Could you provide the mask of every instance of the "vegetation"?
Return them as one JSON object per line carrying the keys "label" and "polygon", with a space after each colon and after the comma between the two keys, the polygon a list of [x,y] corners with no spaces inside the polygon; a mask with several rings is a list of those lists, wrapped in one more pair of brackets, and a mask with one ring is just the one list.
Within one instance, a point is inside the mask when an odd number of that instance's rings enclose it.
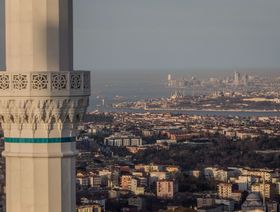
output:
{"label": "vegetation", "polygon": [[211,181],[204,178],[204,176],[202,175],[198,178],[181,173],[179,177],[178,178],[179,192],[192,192],[190,193],[198,192],[215,190],[217,185],[216,184],[214,180]]}
{"label": "vegetation", "polygon": [[89,122],[102,123],[112,123],[114,118],[113,116],[104,114],[86,114],[84,118],[85,120],[85,122]]}
{"label": "vegetation", "polygon": [[271,139],[263,138],[255,141],[215,141],[206,145],[189,145],[185,144],[171,146],[170,149],[163,149],[159,150],[155,149],[148,149],[139,153],[134,156],[134,160],[144,163],[172,164],[181,166],[184,170],[197,169],[205,167],[218,165],[222,167],[236,166],[240,166],[256,168],[276,168],[280,167],[280,153],[274,153],[264,154],[255,152],[261,150],[276,150],[280,149],[280,139]]}

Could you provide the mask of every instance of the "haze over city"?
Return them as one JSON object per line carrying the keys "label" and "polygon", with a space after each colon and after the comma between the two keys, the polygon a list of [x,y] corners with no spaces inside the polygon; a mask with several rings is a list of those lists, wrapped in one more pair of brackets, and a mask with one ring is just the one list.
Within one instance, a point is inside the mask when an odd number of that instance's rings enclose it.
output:
{"label": "haze over city", "polygon": [[[75,67],[79,69],[95,70],[97,76],[112,77],[111,74],[130,73],[132,79],[135,72],[137,78],[142,73],[168,73],[168,72],[199,75],[210,74],[230,73],[237,69],[252,72],[268,72],[277,73],[280,69],[280,44],[279,40],[280,34],[279,22],[280,18],[280,2],[276,0],[237,0],[233,1],[215,0],[208,1],[186,0],[143,0],[139,1],[133,0],[104,0],[74,0],[74,43]],[[1,30],[0,35],[2,41],[0,59],[3,66],[3,30]],[[3,20],[0,27],[3,29]]]}

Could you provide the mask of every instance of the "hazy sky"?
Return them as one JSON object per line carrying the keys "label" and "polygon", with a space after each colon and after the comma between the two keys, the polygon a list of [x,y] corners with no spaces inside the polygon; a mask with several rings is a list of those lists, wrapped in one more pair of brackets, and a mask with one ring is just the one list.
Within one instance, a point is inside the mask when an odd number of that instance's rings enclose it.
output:
{"label": "hazy sky", "polygon": [[75,64],[76,68],[94,69],[97,71],[116,72],[120,70],[129,70],[133,71],[142,70],[175,71],[203,69],[220,69],[269,68],[280,69],[280,0],[274,0],[74,0],[75,23],[74,28],[75,34]]}

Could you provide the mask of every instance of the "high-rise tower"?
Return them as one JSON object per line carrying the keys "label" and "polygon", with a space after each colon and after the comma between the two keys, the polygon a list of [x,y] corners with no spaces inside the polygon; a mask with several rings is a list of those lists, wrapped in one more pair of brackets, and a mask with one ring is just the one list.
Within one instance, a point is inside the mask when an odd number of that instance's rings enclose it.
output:
{"label": "high-rise tower", "polygon": [[236,86],[240,85],[241,79],[241,74],[239,72],[235,72],[234,75],[234,83]]}
{"label": "high-rise tower", "polygon": [[75,140],[77,123],[82,119],[88,105],[88,97],[90,93],[90,73],[85,71],[73,71],[73,21],[72,0],[5,0],[6,39],[6,72],[0,72],[0,119],[5,136],[5,150],[3,154],[6,158],[6,178],[7,212],[75,212],[76,201],[75,180],[75,161],[76,151]]}

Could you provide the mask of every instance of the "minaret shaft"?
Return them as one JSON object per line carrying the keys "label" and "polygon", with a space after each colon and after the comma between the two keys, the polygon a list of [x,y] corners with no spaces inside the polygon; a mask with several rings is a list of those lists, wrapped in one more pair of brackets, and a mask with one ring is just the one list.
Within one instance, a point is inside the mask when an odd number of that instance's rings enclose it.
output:
{"label": "minaret shaft", "polygon": [[75,168],[76,145],[75,140],[77,123],[81,121],[88,105],[90,92],[90,73],[86,71],[73,71],[73,29],[72,0],[5,0],[6,32],[6,72],[0,72],[0,120],[5,136],[5,150],[3,154],[6,158],[6,186],[7,212],[74,212],[76,207]]}
{"label": "minaret shaft", "polygon": [[72,70],[73,52],[73,39],[72,0],[7,0],[6,4],[6,67],[7,71],[68,71]]}

